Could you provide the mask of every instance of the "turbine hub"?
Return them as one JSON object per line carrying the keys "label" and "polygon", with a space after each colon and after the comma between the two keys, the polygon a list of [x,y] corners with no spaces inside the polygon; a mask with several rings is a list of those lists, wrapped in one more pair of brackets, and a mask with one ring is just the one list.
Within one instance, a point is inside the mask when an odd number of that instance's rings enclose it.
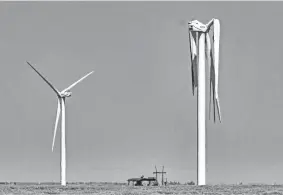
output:
{"label": "turbine hub", "polygon": [[198,32],[206,32],[207,30],[207,26],[196,20],[194,20],[188,23],[189,29],[190,30]]}
{"label": "turbine hub", "polygon": [[61,95],[60,93],[61,97],[70,97],[72,94],[72,92],[68,91],[64,91],[66,92],[62,92]]}

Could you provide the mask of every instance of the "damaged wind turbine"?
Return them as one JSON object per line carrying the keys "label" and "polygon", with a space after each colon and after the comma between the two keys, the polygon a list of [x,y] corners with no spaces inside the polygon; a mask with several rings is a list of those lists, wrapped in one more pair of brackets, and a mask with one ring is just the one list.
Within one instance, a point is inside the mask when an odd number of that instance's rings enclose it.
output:
{"label": "damaged wind turbine", "polygon": [[[215,121],[215,112],[217,107],[218,118],[221,124],[221,115],[219,101],[218,91],[219,69],[219,57],[220,27],[220,23],[218,19],[213,19],[206,24],[206,25],[196,20],[194,20],[188,23],[189,31],[189,39],[190,53],[191,63],[192,85],[192,91],[194,96],[194,90],[197,89],[197,109],[198,113],[197,117],[198,139],[198,144],[197,151],[198,149],[197,185],[205,185],[206,163],[206,130],[205,126],[206,121],[205,106],[205,64],[206,58],[209,65],[210,79],[209,77],[210,90],[209,113],[209,117],[211,110],[211,98],[213,101],[214,123]],[[213,27],[213,49],[211,46],[210,36],[209,33],[212,25]]]}
{"label": "damaged wind turbine", "polygon": [[65,186],[66,184],[66,142],[65,123],[65,104],[66,98],[71,96],[72,92],[70,92],[71,89],[80,82],[94,72],[94,71],[91,72],[84,76],[80,79],[65,89],[60,92],[40,73],[28,62],[26,63],[45,81],[53,90],[56,94],[58,98],[58,104],[56,118],[54,132],[52,146],[52,153],[53,151],[57,128],[59,120],[60,114],[62,111],[61,120],[61,185]]}
{"label": "damaged wind turbine", "polygon": [[[219,53],[220,31],[220,24],[218,19],[212,19],[209,23],[205,25],[200,22],[196,20],[189,22],[189,38],[190,46],[191,62],[192,82],[192,86],[193,94],[194,96],[194,91],[198,86],[198,65],[197,63],[199,59],[198,52],[199,54],[198,48],[198,44],[201,33],[205,37],[205,41],[206,45],[205,51],[207,62],[210,58],[209,68],[210,72],[210,101],[212,97],[213,102],[214,114],[214,123],[215,121],[215,103],[217,108],[219,120],[221,123],[221,115],[220,108],[218,91],[219,71]],[[213,24],[213,46],[214,52],[212,51],[210,38],[209,31]],[[209,114],[210,116],[211,101],[209,103]]]}

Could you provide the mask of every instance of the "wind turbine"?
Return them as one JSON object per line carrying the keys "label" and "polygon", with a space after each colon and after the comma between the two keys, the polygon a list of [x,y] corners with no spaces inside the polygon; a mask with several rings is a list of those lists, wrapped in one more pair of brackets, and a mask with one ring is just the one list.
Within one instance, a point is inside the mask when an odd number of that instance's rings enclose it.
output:
{"label": "wind turbine", "polygon": [[[210,77],[209,81],[210,87],[209,115],[210,118],[211,106],[211,97],[213,101],[214,121],[215,123],[215,111],[217,106],[218,116],[221,124],[221,116],[218,93],[219,61],[219,53],[220,31],[220,24],[219,19],[213,19],[206,24],[206,25],[196,20],[194,20],[188,23],[189,29],[189,40],[190,48],[191,66],[192,80],[193,96],[194,94],[194,89],[197,88],[197,132],[197,173],[197,185],[206,185],[206,125],[205,90],[206,73],[205,70],[205,60],[209,61],[209,57],[210,59],[209,67],[210,71]],[[209,33],[209,32],[213,24],[213,52],[212,50]]]}
{"label": "wind turbine", "polygon": [[61,185],[64,186],[66,185],[66,141],[65,122],[65,104],[66,98],[71,96],[72,92],[70,92],[71,89],[80,82],[94,72],[95,71],[92,71],[84,76],[80,79],[71,85],[60,92],[39,72],[27,61],[27,64],[44,80],[53,90],[56,94],[58,98],[58,104],[56,118],[54,132],[52,146],[52,153],[53,151],[57,128],[59,120],[60,114],[62,111],[61,122]]}

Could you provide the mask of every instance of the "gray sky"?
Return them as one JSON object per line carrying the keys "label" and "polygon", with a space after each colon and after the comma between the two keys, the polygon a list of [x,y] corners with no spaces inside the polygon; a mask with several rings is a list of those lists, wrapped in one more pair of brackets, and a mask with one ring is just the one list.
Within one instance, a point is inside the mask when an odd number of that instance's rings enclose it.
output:
{"label": "gray sky", "polygon": [[160,170],[163,164],[169,181],[174,180],[182,182],[196,179],[196,97],[192,96],[187,27],[185,22],[196,19],[205,23],[214,17],[220,19],[221,24],[220,69],[220,102],[223,118],[223,124],[207,122],[208,143],[207,158],[208,164],[207,183],[234,183],[239,181],[248,182],[283,183],[282,127],[283,91],[282,85],[283,81],[282,54],[283,49],[282,2],[19,2],[0,2],[0,46],[1,58],[0,87],[1,91],[0,112],[1,121],[0,152],[1,158],[0,181],[60,181],[60,156],[59,133],[56,138],[55,151],[51,152],[52,138],[57,102],[55,94],[25,62],[30,60],[58,89],[63,89],[91,70],[96,72],[74,88],[72,97],[67,100],[67,181],[124,181],[130,177],[151,176],[156,164]]}

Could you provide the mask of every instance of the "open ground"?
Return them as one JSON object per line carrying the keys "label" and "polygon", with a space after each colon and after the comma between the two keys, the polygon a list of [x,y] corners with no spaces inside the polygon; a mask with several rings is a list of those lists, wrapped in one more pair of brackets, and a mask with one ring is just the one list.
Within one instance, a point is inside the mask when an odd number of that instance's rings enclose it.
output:
{"label": "open ground", "polygon": [[193,186],[187,185],[180,185],[158,186],[129,186],[125,184],[105,184],[97,183],[95,184],[71,184],[64,187],[57,185],[0,185],[0,193],[5,195],[32,194],[42,195],[45,194],[58,194],[62,195],[73,194],[79,195],[80,194],[93,194],[132,195],[130,194],[137,195],[162,194],[204,194],[223,195],[246,194],[268,195],[275,194],[283,194],[283,185],[220,185]]}

